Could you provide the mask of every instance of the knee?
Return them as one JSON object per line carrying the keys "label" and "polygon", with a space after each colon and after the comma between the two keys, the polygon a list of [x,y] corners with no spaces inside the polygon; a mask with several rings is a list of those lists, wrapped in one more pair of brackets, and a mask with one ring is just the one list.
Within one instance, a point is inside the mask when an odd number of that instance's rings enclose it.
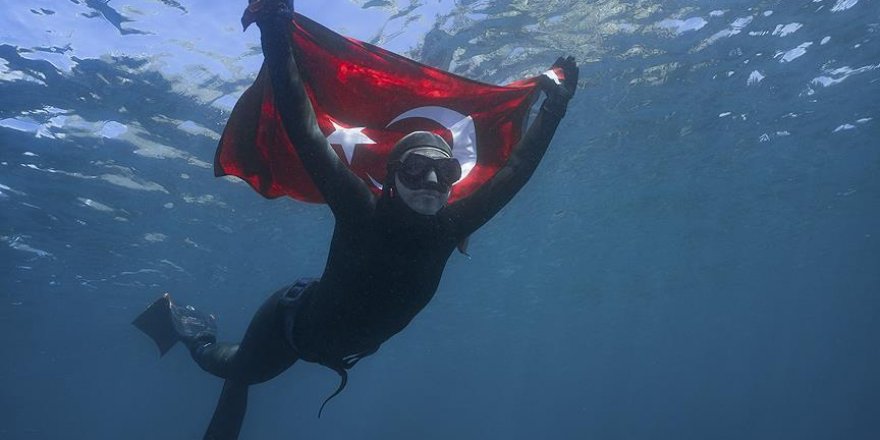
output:
{"label": "knee", "polygon": [[238,351],[238,344],[203,343],[189,348],[192,357],[199,367],[211,374],[226,379],[235,379],[235,373],[236,355]]}
{"label": "knee", "polygon": [[281,371],[275,371],[261,363],[255,363],[245,355],[240,355],[239,344],[212,343],[194,347],[191,351],[192,356],[200,368],[213,375],[245,385],[252,385],[268,381],[276,376]]}

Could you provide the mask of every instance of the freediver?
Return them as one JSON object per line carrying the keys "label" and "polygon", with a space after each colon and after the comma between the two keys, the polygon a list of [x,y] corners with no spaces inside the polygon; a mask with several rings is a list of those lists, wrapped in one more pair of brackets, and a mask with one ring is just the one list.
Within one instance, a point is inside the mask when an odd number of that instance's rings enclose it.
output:
{"label": "freediver", "polygon": [[576,89],[579,70],[573,57],[559,58],[554,66],[565,72],[561,84],[548,79],[540,84],[547,96],[538,113],[506,163],[489,181],[465,198],[447,205],[452,185],[463,173],[444,138],[429,132],[414,132],[399,140],[387,159],[387,178],[379,197],[339,159],[317,124],[315,114],[304,88],[291,45],[292,2],[263,0],[248,7],[261,31],[261,44],[284,129],[295,144],[303,165],[334,215],[335,227],[324,272],[318,279],[303,278],[273,293],[255,313],[240,344],[217,342],[215,318],[192,307],[174,304],[167,293],[155,302],[132,323],[154,340],[163,354],[178,341],[183,342],[200,368],[226,381],[204,439],[237,440],[246,410],[248,386],[271,380],[300,360],[323,364],[340,374],[342,382],[331,398],[344,388],[348,370],[360,359],[377,351],[381,344],[400,331],[426,306],[436,292],[444,267],[457,245],[497,214],[528,181],[542,159]]}

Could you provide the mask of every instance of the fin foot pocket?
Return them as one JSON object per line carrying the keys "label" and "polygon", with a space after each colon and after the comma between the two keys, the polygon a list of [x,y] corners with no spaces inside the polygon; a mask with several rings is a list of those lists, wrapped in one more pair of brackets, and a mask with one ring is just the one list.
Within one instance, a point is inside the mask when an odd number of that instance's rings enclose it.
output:
{"label": "fin foot pocket", "polygon": [[210,314],[204,313],[196,309],[192,306],[175,305],[172,301],[170,308],[171,321],[179,338],[188,345],[197,344],[199,345],[216,342],[216,338],[217,330],[215,317]]}

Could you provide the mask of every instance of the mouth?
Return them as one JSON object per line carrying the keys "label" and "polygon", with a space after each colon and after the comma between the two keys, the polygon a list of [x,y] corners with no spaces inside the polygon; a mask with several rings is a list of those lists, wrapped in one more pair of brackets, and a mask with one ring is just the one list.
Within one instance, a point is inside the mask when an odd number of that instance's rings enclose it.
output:
{"label": "mouth", "polygon": [[422,191],[435,193],[444,194],[450,189],[436,182],[427,182],[417,191]]}
{"label": "mouth", "polygon": [[422,190],[417,190],[412,194],[415,196],[435,199],[440,198],[445,198],[447,193],[435,190],[424,189]]}

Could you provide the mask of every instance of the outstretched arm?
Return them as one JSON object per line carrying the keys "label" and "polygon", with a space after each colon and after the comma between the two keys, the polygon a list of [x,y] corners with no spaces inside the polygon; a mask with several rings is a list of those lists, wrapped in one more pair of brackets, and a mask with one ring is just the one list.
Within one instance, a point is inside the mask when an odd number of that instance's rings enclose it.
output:
{"label": "outstretched arm", "polygon": [[375,197],[364,182],[353,173],[341,160],[332,148],[318,126],[314,110],[304,88],[291,45],[291,23],[292,11],[279,0],[262,0],[263,5],[256,20],[261,30],[262,47],[271,80],[275,102],[288,138],[293,142],[306,170],[338,220],[359,218],[371,209]]}
{"label": "outstretched arm", "polygon": [[468,236],[498,213],[530,179],[544,155],[561,119],[565,113],[568,102],[573,95],[576,88],[579,72],[573,57],[558,59],[554,66],[562,68],[565,78],[561,84],[556,83],[548,77],[542,77],[542,87],[548,95],[537,116],[513,151],[506,164],[488,181],[469,196],[447,207],[446,212],[455,223],[459,237],[463,239]]}

